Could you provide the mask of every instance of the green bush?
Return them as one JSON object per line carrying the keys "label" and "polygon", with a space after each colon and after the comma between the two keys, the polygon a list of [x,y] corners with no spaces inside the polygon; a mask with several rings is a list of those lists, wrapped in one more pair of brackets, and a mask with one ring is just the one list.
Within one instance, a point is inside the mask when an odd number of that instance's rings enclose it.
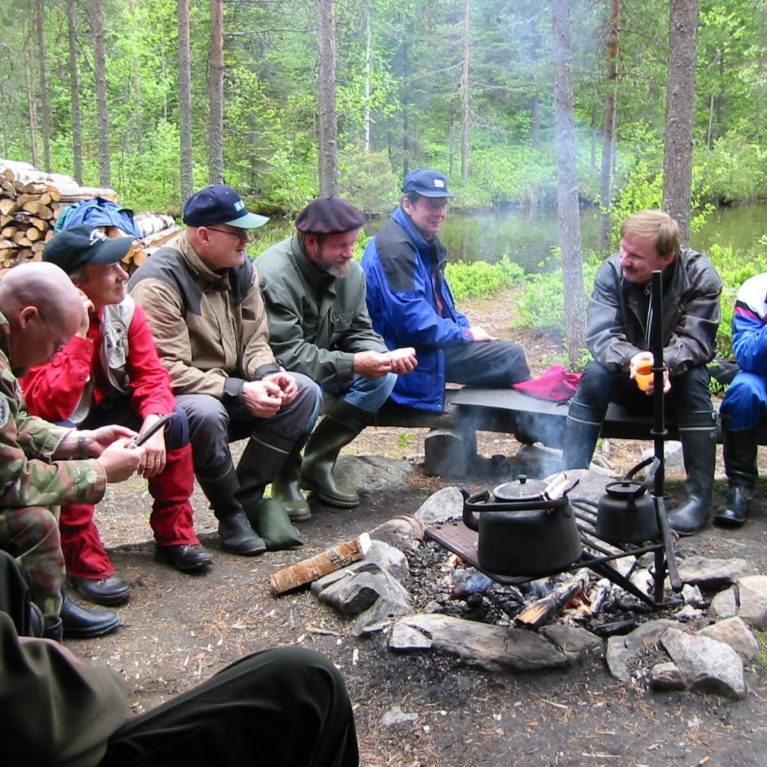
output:
{"label": "green bush", "polygon": [[505,257],[495,264],[480,261],[468,263],[461,261],[448,264],[446,268],[446,276],[456,302],[472,297],[487,297],[493,295],[503,288],[510,287],[520,283],[524,274],[523,269]]}
{"label": "green bush", "polygon": [[745,142],[743,137],[729,133],[715,141],[710,151],[702,150],[696,154],[696,162],[694,170],[695,187],[703,198],[717,202],[732,202],[758,199],[767,195],[767,172],[765,172],[765,150],[758,145]]}

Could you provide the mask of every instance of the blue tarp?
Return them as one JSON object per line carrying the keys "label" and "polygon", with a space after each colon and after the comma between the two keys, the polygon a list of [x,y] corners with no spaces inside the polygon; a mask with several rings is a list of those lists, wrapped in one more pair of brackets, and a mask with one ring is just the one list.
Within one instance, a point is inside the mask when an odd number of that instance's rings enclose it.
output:
{"label": "blue tarp", "polygon": [[86,224],[93,227],[112,226],[117,227],[129,235],[137,237],[142,236],[134,221],[132,210],[122,207],[111,201],[99,197],[95,197],[63,208],[56,222],[55,231],[61,231],[79,225]]}

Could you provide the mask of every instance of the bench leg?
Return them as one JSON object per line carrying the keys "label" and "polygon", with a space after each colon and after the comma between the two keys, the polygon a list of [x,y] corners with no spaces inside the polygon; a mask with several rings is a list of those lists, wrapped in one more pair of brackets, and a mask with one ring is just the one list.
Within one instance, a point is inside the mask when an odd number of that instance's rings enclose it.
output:
{"label": "bench leg", "polygon": [[475,459],[477,453],[476,440],[476,432],[471,429],[431,429],[424,442],[425,456],[425,474],[432,476],[439,476],[462,477],[466,475]]}

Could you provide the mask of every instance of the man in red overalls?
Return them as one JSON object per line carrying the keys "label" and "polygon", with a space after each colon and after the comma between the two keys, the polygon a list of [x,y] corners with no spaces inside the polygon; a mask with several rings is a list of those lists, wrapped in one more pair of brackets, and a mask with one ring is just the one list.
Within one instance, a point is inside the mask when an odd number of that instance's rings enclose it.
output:
{"label": "man in red overalls", "polygon": [[[87,320],[67,345],[46,364],[33,368],[21,381],[29,411],[50,421],[71,423],[86,430],[108,423],[120,423],[143,433],[163,414],[175,413],[168,427],[149,438],[138,472],[147,479],[153,500],[150,522],[156,539],[155,557],[185,572],[197,571],[212,564],[211,554],[201,547],[193,526],[190,498],[194,485],[194,472],[186,416],[176,405],[168,374],[159,361],[145,314],[126,293],[127,273],[120,262],[128,253],[134,241],[132,237],[109,238],[100,230],[84,225],[59,232],[46,247],[42,258],[63,268],[81,291],[88,310]],[[115,605],[130,599],[130,584],[116,574],[93,521],[94,507],[88,504],[62,506],[60,521],[61,539],[69,580],[83,597],[98,604]]]}

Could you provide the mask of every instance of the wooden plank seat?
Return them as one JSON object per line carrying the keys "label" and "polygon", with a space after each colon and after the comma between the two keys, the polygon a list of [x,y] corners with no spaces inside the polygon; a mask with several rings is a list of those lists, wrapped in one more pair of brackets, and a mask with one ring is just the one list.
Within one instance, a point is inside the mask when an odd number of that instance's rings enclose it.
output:
{"label": "wooden plank seat", "polygon": [[[431,430],[424,443],[426,474],[460,476],[466,473],[476,455],[476,431],[486,431],[511,434],[520,442],[526,444],[540,443],[548,447],[562,448],[568,402],[557,403],[541,400],[511,389],[464,388],[447,390],[445,412],[439,413],[418,410],[388,402],[378,411],[376,426],[403,428],[427,428]],[[609,406],[602,432],[602,437],[652,442],[652,414],[635,414],[614,403]],[[665,420],[667,440],[678,440],[679,436],[673,414],[668,413]],[[767,445],[767,425],[758,432],[759,445]],[[326,395],[324,410],[336,399]],[[719,400],[715,398],[714,405],[718,411]],[[718,436],[719,443],[722,437],[720,424]]]}

